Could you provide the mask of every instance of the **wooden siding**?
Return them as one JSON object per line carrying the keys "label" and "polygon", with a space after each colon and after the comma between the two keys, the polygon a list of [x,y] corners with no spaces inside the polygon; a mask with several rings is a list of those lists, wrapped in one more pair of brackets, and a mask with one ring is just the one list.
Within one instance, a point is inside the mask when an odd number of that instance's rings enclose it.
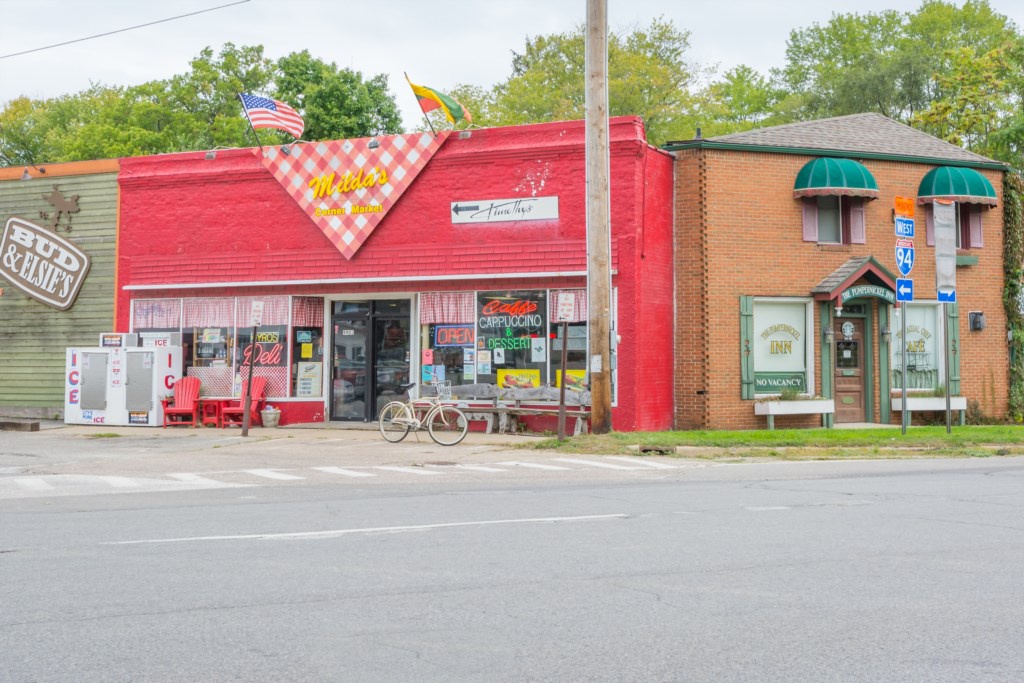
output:
{"label": "wooden siding", "polygon": [[53,210],[43,196],[56,185],[66,198],[77,194],[80,211],[72,215],[70,234],[61,228],[58,234],[78,245],[91,258],[91,267],[74,304],[67,311],[60,311],[32,298],[4,279],[0,278],[0,380],[0,416],[55,417],[63,414],[65,348],[71,346],[98,346],[98,334],[114,330],[114,300],[117,223],[117,173],[35,178],[25,181],[19,179],[0,183],[0,232],[10,216],[17,216],[38,224],[45,224],[39,213]]}

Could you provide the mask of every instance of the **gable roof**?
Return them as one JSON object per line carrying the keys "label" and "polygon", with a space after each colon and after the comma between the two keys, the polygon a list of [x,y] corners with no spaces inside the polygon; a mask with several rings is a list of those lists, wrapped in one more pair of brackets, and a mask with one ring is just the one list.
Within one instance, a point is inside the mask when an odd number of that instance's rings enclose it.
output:
{"label": "gable roof", "polygon": [[666,143],[667,150],[693,147],[748,150],[758,148],[783,153],[813,154],[865,158],[895,158],[920,162],[1005,169],[1004,164],[964,149],[877,113],[863,113],[805,122],[792,123],[714,137],[709,139]]}

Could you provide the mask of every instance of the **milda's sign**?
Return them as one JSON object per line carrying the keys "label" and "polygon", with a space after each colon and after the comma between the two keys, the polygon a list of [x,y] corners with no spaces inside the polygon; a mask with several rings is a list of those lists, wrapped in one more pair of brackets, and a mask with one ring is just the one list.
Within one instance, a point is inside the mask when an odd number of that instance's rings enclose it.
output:
{"label": "milda's sign", "polygon": [[0,275],[30,296],[46,304],[62,310],[68,309],[73,305],[90,266],[90,258],[74,244],[40,226],[20,218],[12,217],[7,222],[0,243]]}
{"label": "milda's sign", "polygon": [[390,135],[347,140],[301,143],[255,150],[268,170],[346,259],[351,259],[391,208],[426,165],[445,140],[450,131],[444,131],[435,136],[429,133]]}

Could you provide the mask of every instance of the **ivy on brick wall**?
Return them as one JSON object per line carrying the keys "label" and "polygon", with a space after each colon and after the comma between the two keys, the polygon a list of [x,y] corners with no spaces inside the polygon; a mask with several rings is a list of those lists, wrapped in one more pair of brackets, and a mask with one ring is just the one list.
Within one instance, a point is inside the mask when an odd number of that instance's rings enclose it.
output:
{"label": "ivy on brick wall", "polygon": [[1020,310],[1024,301],[1024,219],[1022,215],[1022,200],[1024,196],[1024,178],[1017,172],[1007,172],[1004,176],[1003,208],[1004,212],[1004,289],[1003,302],[1010,334],[1009,417],[1017,423],[1024,422],[1024,316]]}

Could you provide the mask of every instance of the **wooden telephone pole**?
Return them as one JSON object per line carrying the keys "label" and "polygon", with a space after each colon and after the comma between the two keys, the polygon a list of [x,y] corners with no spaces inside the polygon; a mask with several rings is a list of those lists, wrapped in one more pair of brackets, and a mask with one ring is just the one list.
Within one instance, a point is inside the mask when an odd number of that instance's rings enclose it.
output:
{"label": "wooden telephone pole", "polygon": [[611,432],[611,383],[610,322],[611,318],[610,219],[610,166],[607,67],[607,0],[587,0],[586,45],[585,123],[586,129],[586,179],[587,197],[586,226],[588,266],[587,277],[589,327],[589,371],[591,395],[591,427],[593,433],[602,434]]}

